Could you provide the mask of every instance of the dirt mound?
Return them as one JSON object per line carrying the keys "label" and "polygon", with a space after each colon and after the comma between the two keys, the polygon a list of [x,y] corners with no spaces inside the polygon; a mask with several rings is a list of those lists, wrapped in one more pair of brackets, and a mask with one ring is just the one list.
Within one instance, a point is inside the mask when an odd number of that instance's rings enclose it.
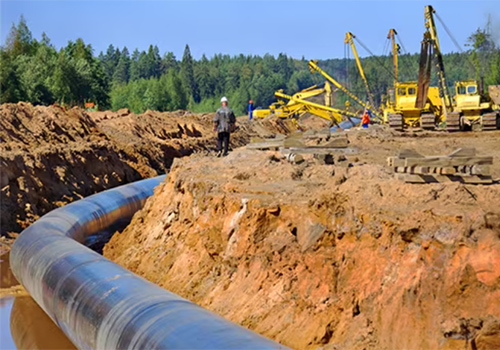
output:
{"label": "dirt mound", "polygon": [[460,349],[470,346],[480,349],[495,348],[500,344],[500,233],[500,185],[473,186],[454,183],[414,185],[397,181],[384,165],[386,156],[414,143],[422,146],[423,153],[446,153],[458,143],[475,144],[483,155],[499,135],[452,135],[442,138],[402,137],[386,140],[384,133],[353,131],[348,138],[360,153],[336,158],[336,165],[320,165],[311,160],[299,165],[292,165],[271,152],[256,152],[237,150],[224,159],[207,158],[198,155],[176,160],[168,178],[124,232],[113,237],[103,251],[106,256],[159,285],[245,326],[294,348],[357,349],[429,348]]}
{"label": "dirt mound", "polygon": [[[127,110],[87,113],[79,108],[65,109],[59,106],[33,106],[27,103],[0,105],[1,227],[2,236],[10,232],[14,236],[40,216],[56,207],[111,187],[166,172],[174,158],[188,155],[194,152],[210,152],[215,144],[212,122],[213,114],[197,115],[182,111],[167,113],[148,111],[141,115],[132,114]],[[232,140],[233,147],[241,146],[247,142],[252,133],[258,134],[259,130],[253,131],[252,125],[243,123],[240,131],[234,134]],[[268,122],[266,127],[256,122],[256,127],[271,134],[278,122]]]}

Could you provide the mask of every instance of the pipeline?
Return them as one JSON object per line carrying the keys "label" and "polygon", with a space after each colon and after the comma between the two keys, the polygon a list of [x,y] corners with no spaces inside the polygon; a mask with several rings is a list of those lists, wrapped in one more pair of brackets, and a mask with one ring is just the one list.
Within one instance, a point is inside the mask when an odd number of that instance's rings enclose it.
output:
{"label": "pipeline", "polygon": [[81,244],[88,237],[122,220],[128,220],[143,206],[147,198],[153,194],[153,190],[166,176],[160,176],[119,187],[99,193],[54,210],[44,216],[22,232],[14,244],[10,254],[11,269],[16,277],[34,299],[78,348],[95,349],[287,349],[277,343],[227,320],[140,277],[112,262]]}

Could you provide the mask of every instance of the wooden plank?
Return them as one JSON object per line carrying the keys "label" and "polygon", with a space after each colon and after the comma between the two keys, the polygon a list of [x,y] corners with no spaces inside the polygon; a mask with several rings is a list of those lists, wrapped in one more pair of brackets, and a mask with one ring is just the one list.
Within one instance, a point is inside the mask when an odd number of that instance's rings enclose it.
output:
{"label": "wooden plank", "polygon": [[302,148],[296,147],[292,147],[290,148],[280,148],[280,152],[283,154],[293,153],[302,154],[351,154],[358,153],[358,148],[314,148],[306,147]]}
{"label": "wooden plank", "polygon": [[411,168],[411,173],[414,174],[425,174],[429,173],[429,167],[417,166]]}
{"label": "wooden plank", "polygon": [[279,134],[276,134],[274,139],[277,140],[283,140],[287,137],[283,134],[277,133]]}
{"label": "wooden plank", "polygon": [[456,169],[453,167],[442,167],[444,168],[440,168],[439,173],[443,175],[452,175],[456,174]]}
{"label": "wooden plank", "polygon": [[474,148],[459,148],[447,156],[452,157],[475,157],[476,155],[476,149]]}
{"label": "wooden plank", "polygon": [[323,128],[319,130],[318,129],[317,134],[325,135],[328,135],[328,137],[331,133],[330,129],[328,128]]}
{"label": "wooden plank", "polygon": [[470,170],[470,174],[475,175],[491,175],[491,167],[488,165],[473,165]]}
{"label": "wooden plank", "polygon": [[478,175],[474,176],[458,176],[436,175],[428,175],[406,174],[396,173],[395,176],[398,179],[411,183],[434,183],[453,182],[457,182],[471,184],[489,184],[493,182],[491,176],[482,176]]}
{"label": "wooden plank", "polygon": [[468,172],[468,167],[464,165],[465,166],[457,166],[457,171],[458,173],[462,173],[464,174]]}
{"label": "wooden plank", "polygon": [[282,141],[282,143],[283,147],[287,148],[292,147],[306,147],[305,143],[300,139],[294,138],[290,138],[292,139],[286,139]]}
{"label": "wooden plank", "polygon": [[414,165],[423,166],[429,166],[444,167],[465,165],[488,164],[492,164],[494,158],[490,156],[482,157],[448,157],[436,157],[414,158],[405,158],[405,166],[416,166]]}
{"label": "wooden plank", "polygon": [[286,139],[293,139],[291,138],[299,139],[303,139],[305,135],[305,133],[298,131],[286,136]]}
{"label": "wooden plank", "polygon": [[248,149],[257,149],[259,150],[275,148],[279,148],[283,146],[283,141],[269,141],[267,142],[263,142],[247,144],[246,147]]}
{"label": "wooden plank", "polygon": [[348,142],[347,138],[335,138],[324,144],[323,144],[318,147],[328,147],[339,148],[343,148],[348,146]]}
{"label": "wooden plank", "polygon": [[425,157],[412,149],[404,149],[402,150],[401,150],[398,156],[398,158],[423,158]]}
{"label": "wooden plank", "polygon": [[250,143],[256,143],[265,142],[265,139],[260,137],[251,137],[250,139]]}
{"label": "wooden plank", "polygon": [[396,157],[389,157],[387,158],[388,166],[392,167],[399,166],[405,166],[405,159],[401,159]]}

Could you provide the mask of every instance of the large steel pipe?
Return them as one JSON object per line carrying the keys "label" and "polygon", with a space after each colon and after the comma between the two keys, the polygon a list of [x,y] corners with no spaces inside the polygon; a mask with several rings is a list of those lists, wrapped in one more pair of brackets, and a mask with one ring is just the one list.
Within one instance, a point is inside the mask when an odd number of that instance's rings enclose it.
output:
{"label": "large steel pipe", "polygon": [[153,284],[105,258],[81,244],[87,236],[98,232],[124,219],[130,219],[135,212],[141,208],[154,189],[165,177],[161,176],[105,191],[54,210],[38,220],[21,234],[13,246],[10,255],[11,267],[16,277],[36,301],[77,347],[88,349],[284,349],[281,345],[229,321]]}

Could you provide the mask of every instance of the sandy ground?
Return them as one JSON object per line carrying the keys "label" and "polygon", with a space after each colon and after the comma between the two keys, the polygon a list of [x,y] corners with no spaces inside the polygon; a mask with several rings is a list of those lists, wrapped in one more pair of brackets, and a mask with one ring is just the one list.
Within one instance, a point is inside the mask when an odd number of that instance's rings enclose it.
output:
{"label": "sandy ground", "polygon": [[[335,157],[335,164],[324,165],[311,158],[300,164],[290,164],[273,151],[254,151],[241,148],[252,136],[267,137],[295,132],[295,124],[272,119],[251,122],[238,118],[240,129],[232,138],[233,151],[226,159],[212,156],[215,142],[211,122],[213,114],[194,114],[184,111],[161,113],[150,111],[138,116],[127,111],[87,113],[77,108],[66,110],[58,106],[42,107],[23,103],[0,105],[1,261],[7,261],[9,246],[20,231],[49,210],[105,189],[171,170],[171,174],[123,232],[115,235],[105,248],[104,255],[157,284],[271,338],[297,349],[392,349],[396,348],[483,349],[500,348],[500,159],[500,132],[450,134],[416,131],[401,133],[381,127],[346,132],[354,153]],[[408,147],[426,155],[447,154],[461,147],[475,147],[479,155],[493,155],[493,185],[433,184],[407,184],[394,179],[385,159]],[[0,295],[24,295],[25,291],[8,275],[8,265],[2,264],[2,288]],[[307,117],[298,124],[304,129],[325,127],[323,120]]]}
{"label": "sandy ground", "polygon": [[[212,123],[213,114],[194,114],[184,111],[164,113],[149,111],[141,115],[132,114],[127,110],[87,113],[78,108],[67,110],[58,106],[33,106],[27,103],[0,105],[0,149],[1,227],[0,250],[8,250],[10,244],[15,236],[42,215],[57,207],[108,188],[164,173],[168,170],[174,158],[197,152],[209,153],[214,149],[215,141]],[[266,133],[266,122],[248,126],[242,123],[241,130],[234,134],[232,140],[233,147],[244,145],[252,134]],[[289,131],[282,122],[278,128]]]}
{"label": "sandy ground", "polygon": [[168,179],[159,187],[123,233],[115,235],[105,248],[104,255],[156,283],[236,322],[291,347],[299,349],[415,349],[419,348],[460,349],[468,348],[487,349],[500,348],[500,185],[497,181],[494,185],[434,184],[407,184],[394,179],[391,169],[386,167],[386,157],[394,155],[401,149],[412,148],[423,154],[447,154],[460,147],[475,147],[479,155],[494,155],[493,178],[500,179],[500,132],[451,134],[415,132],[398,133],[379,126],[366,130],[354,130],[347,133],[350,144],[359,153],[336,158],[334,165],[320,165],[313,158],[297,166],[279,158],[278,153],[239,149],[222,159],[198,155],[176,160]]}

